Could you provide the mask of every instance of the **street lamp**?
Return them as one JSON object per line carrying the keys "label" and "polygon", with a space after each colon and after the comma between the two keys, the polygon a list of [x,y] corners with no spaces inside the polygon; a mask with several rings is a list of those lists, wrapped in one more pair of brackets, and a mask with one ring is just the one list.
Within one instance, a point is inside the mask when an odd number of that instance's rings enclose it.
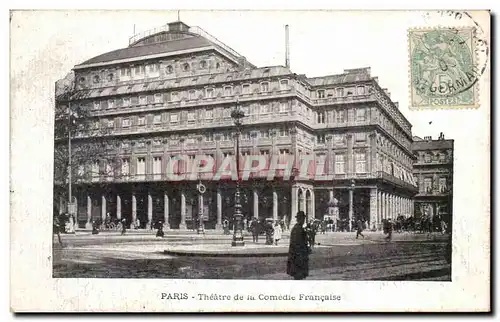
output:
{"label": "street lamp", "polygon": [[237,99],[235,108],[231,111],[231,117],[233,120],[236,127],[236,165],[237,177],[235,197],[234,214],[234,218],[235,222],[233,235],[232,246],[244,246],[244,242],[242,222],[242,216],[240,196],[240,172],[239,165],[240,161],[239,140],[241,132],[242,119],[245,115],[243,111],[239,106]]}
{"label": "street lamp", "polygon": [[198,234],[202,233],[204,234],[205,233],[204,228],[204,207],[203,203],[204,203],[203,199],[203,195],[206,191],[206,187],[202,184],[201,179],[199,173],[199,182],[197,185],[197,189],[199,194],[198,197],[198,208],[199,224],[197,232]]}
{"label": "street lamp", "polygon": [[70,218],[70,222],[72,225],[71,230],[74,231],[76,226],[77,222],[76,218],[71,222],[74,215],[76,215],[76,205],[73,201],[72,190],[72,153],[71,130],[72,126],[76,124],[76,118],[78,117],[77,113],[72,111],[71,104],[70,102],[68,105],[68,197],[67,212]]}
{"label": "street lamp", "polygon": [[355,180],[351,180],[351,183],[349,189],[349,227],[349,231],[352,231],[353,210],[353,196],[355,185]]}

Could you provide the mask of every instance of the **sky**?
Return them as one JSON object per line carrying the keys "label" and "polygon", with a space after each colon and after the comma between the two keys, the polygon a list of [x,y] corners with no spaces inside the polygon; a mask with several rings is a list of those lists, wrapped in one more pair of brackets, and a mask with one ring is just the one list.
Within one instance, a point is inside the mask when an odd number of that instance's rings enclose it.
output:
{"label": "sky", "polygon": [[[73,66],[99,54],[127,46],[129,37],[138,32],[162,26],[179,18],[190,26],[199,26],[241,54],[258,67],[285,64],[285,35],[284,26],[288,23],[290,30],[290,59],[292,71],[298,74],[305,74],[310,77],[343,73],[343,69],[370,67],[372,76],[378,76],[381,87],[388,88],[392,100],[399,102],[400,110],[413,125],[413,135],[423,136],[430,135],[437,137],[443,131],[447,137],[453,138],[460,130],[448,122],[442,111],[426,112],[409,111],[407,27],[423,25],[426,21],[425,13],[397,11],[359,12],[342,11],[144,11],[66,11],[20,12],[12,29],[30,30],[37,33],[35,43],[27,37],[21,40],[31,50],[16,59],[15,63],[22,67],[33,68],[33,56],[50,56],[57,68],[51,71],[56,80],[63,77]],[[461,111],[461,120],[473,121],[474,113]],[[40,24],[40,15],[44,15],[45,21],[59,21],[55,24]]]}

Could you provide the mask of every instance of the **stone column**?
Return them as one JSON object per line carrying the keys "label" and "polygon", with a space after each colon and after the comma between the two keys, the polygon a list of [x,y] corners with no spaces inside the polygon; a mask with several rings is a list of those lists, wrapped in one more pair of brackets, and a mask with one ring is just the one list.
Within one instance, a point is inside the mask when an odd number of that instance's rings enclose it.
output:
{"label": "stone column", "polygon": [[349,214],[348,212],[349,218],[349,231],[352,231],[352,227],[353,211],[353,189],[349,189]]}
{"label": "stone column", "polygon": [[392,219],[395,219],[396,217],[396,196],[394,195],[392,195]]}
{"label": "stone column", "polygon": [[299,210],[304,211],[305,213],[307,212],[306,208],[307,202],[305,189],[301,189],[302,193],[302,196],[299,205]]}
{"label": "stone column", "polygon": [[85,227],[87,229],[92,229],[92,200],[90,194],[87,194],[87,221]]}
{"label": "stone column", "polygon": [[402,197],[398,197],[398,212],[397,216],[402,215],[403,211],[402,210],[402,201],[403,203]]}
{"label": "stone column", "polygon": [[385,191],[383,194],[383,210],[382,219],[387,219],[388,207],[387,193]]}
{"label": "stone column", "polygon": [[392,217],[392,196],[389,192],[388,197],[388,210],[387,219],[391,219]]}
{"label": "stone column", "polygon": [[395,205],[394,218],[395,220],[398,216],[399,212],[399,196],[395,196]]}
{"label": "stone column", "polygon": [[148,220],[147,227],[152,228],[153,224],[153,203],[152,196],[150,191],[148,191],[148,195],[147,198],[148,202],[147,209],[147,214]]}
{"label": "stone column", "polygon": [[136,226],[137,216],[137,202],[135,193],[133,191],[132,196],[132,221],[130,225],[130,228],[132,228]]}
{"label": "stone column", "polygon": [[222,200],[221,191],[218,187],[217,192],[216,200],[217,206],[217,219],[216,228],[217,230],[221,230],[222,228]]}
{"label": "stone column", "polygon": [[164,225],[163,223],[164,229],[170,229],[169,218],[169,197],[167,191],[164,191]]}
{"label": "stone column", "polygon": [[179,227],[179,229],[186,229],[186,201],[185,192],[183,189],[181,192],[181,219]]}
{"label": "stone column", "polygon": [[390,217],[392,219],[394,219],[395,211],[395,196],[391,194],[390,197],[391,208],[390,212],[391,210]]}
{"label": "stone column", "polygon": [[65,205],[63,197],[60,197],[59,200],[59,215],[62,215],[65,211]]}
{"label": "stone column", "polygon": [[272,191],[273,197],[273,219],[275,223],[278,219],[278,195],[276,189],[273,189],[273,193]]}
{"label": "stone column", "polygon": [[294,184],[291,188],[291,205],[290,224],[290,229],[295,225],[296,221],[295,215],[296,217],[298,210],[298,187],[295,185]]}
{"label": "stone column", "polygon": [[101,195],[101,218],[103,222],[105,221],[106,217],[106,200],[105,195]]}
{"label": "stone column", "polygon": [[254,188],[253,191],[253,214],[254,218],[259,218],[259,206],[258,197],[258,193],[256,188]]}
{"label": "stone column", "polygon": [[380,230],[381,225],[380,224],[382,220],[383,212],[383,196],[382,192],[378,191],[378,209],[376,225],[376,230]]}
{"label": "stone column", "polygon": [[312,188],[311,191],[311,216],[309,216],[313,219],[315,219],[315,197],[314,188]]}
{"label": "stone column", "polygon": [[377,229],[376,225],[378,212],[378,197],[377,188],[371,188],[370,191],[370,223],[369,227],[373,230]]}
{"label": "stone column", "polygon": [[121,198],[119,194],[117,194],[116,199],[116,216],[118,220],[121,220]]}

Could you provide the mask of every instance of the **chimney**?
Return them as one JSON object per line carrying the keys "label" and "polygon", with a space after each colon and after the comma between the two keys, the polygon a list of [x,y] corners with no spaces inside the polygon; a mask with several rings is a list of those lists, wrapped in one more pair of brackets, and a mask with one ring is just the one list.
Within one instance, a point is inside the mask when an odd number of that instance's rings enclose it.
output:
{"label": "chimney", "polygon": [[426,136],[425,135],[424,140],[428,141],[432,141],[432,136]]}
{"label": "chimney", "polygon": [[445,140],[445,137],[443,132],[440,132],[439,139],[440,140]]}
{"label": "chimney", "polygon": [[285,66],[288,68],[290,68],[290,61],[289,42],[289,26],[287,25],[285,25],[285,62]]}
{"label": "chimney", "polygon": [[168,23],[168,30],[171,31],[181,31],[181,32],[185,31],[185,32],[189,31],[189,26],[184,23],[180,21],[175,21],[177,22]]}

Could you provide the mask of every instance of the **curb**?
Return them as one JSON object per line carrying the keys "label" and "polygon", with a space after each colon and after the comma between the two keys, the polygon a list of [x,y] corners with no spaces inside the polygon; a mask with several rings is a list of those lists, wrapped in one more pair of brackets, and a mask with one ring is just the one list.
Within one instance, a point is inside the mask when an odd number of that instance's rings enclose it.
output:
{"label": "curb", "polygon": [[270,253],[220,253],[198,252],[178,251],[174,251],[164,250],[164,255],[169,255],[183,257],[232,257],[230,258],[239,257],[243,258],[246,257],[284,257],[288,256],[288,251],[284,252]]}

